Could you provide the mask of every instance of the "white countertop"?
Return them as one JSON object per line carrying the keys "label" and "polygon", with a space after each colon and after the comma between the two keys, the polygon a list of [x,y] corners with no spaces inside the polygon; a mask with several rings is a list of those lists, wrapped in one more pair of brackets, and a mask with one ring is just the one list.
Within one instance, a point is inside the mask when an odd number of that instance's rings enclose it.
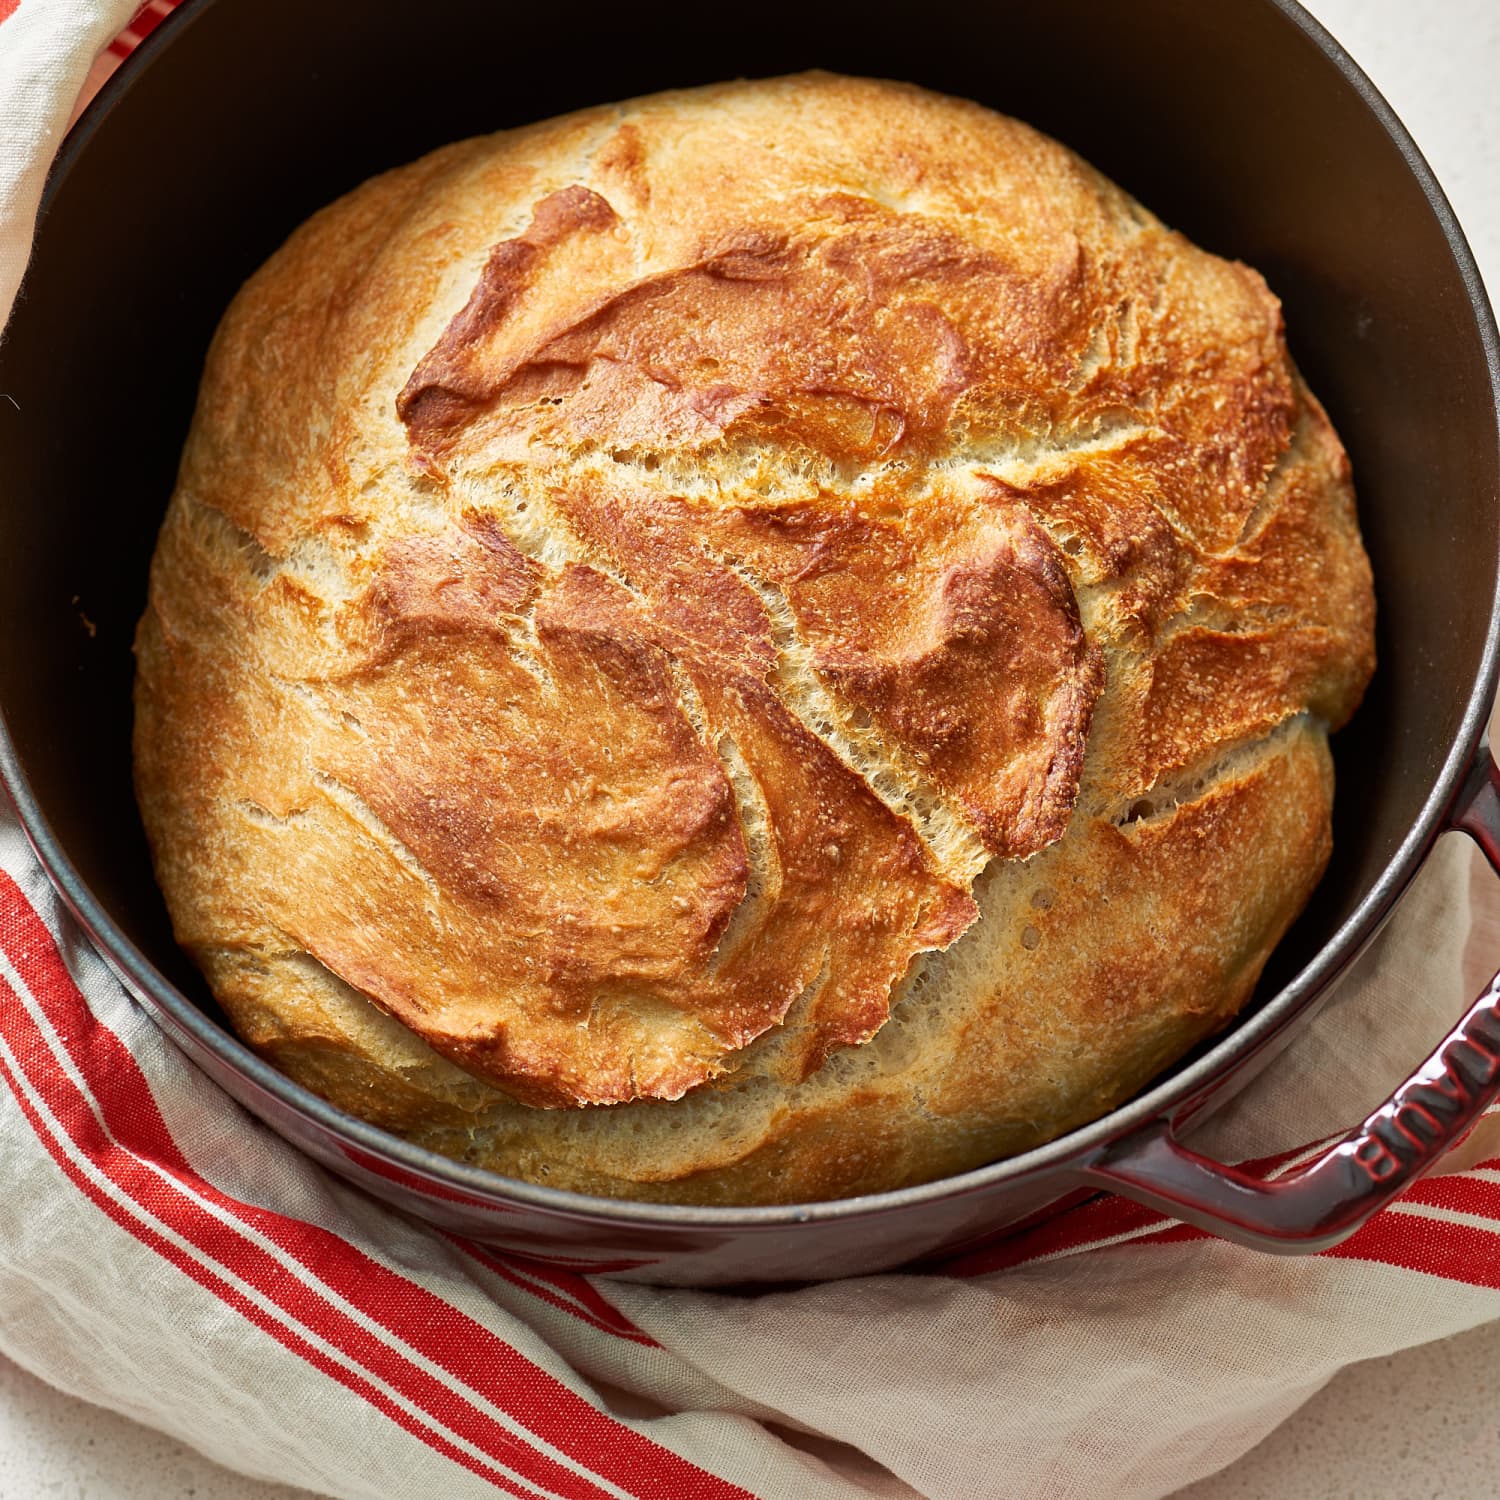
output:
{"label": "white countertop", "polygon": [[[1500,1491],[1500,1423],[1492,1397],[1500,1364],[1500,1324],[1345,1371],[1262,1444],[1228,1469],[1182,1493],[1181,1500],[1284,1500],[1442,1496],[1446,1500],[1486,1500]],[[1500,288],[1500,0],[1309,0],[1309,6],[1369,73],[1411,130],[1455,206],[1491,288]],[[180,1443],[55,1392],[0,1358],[0,1500],[209,1500],[291,1500],[304,1492],[258,1483],[227,1473]]]}

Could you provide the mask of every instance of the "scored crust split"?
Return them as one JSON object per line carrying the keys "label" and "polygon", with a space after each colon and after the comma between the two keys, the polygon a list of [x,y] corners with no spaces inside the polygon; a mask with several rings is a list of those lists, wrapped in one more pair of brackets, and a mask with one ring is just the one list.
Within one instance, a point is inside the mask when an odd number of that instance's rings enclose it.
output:
{"label": "scored crust split", "polygon": [[529,1179],[597,1193],[702,1202],[811,1200],[926,1180],[1031,1146],[1109,1109],[1235,1012],[1327,863],[1332,784],[1326,734],[1349,717],[1373,666],[1371,585],[1342,447],[1286,356],[1278,305],[1256,272],[1198,251],[1054,141],[977,106],[893,84],[813,75],[664,94],[455,145],[367,183],[306,223],[237,296],[214,340],[137,638],[138,797],[175,929],[241,1033],[283,1069],[338,1105],[446,1153]]}

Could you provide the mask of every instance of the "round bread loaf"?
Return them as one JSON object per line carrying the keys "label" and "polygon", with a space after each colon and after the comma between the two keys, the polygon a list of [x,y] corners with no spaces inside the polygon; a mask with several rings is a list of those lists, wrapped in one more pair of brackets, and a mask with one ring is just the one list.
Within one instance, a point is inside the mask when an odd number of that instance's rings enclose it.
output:
{"label": "round bread loaf", "polygon": [[1109,1110],[1236,1012],[1330,855],[1330,731],[1350,716],[1373,667],[1373,597],[1342,446],[1287,358],[1277,302],[1254,271],[1198,251],[1059,144],[978,106],[893,84],[811,75],[659,95],[451,146],[365,184],[306,223],[237,296],[215,338],[139,628],[135,755],[139,802],[177,935],[248,1042],[323,1097],[411,1139],[503,1173],[593,1193],[711,1204],[814,1200],[930,1180],[1037,1144]]}

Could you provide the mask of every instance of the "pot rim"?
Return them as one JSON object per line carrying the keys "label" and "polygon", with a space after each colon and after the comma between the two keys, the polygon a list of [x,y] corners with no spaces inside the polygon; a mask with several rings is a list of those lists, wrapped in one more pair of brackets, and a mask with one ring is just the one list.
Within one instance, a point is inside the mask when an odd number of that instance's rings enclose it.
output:
{"label": "pot rim", "polygon": [[[1484,734],[1500,668],[1500,573],[1498,568],[1482,658],[1457,732],[1418,816],[1374,885],[1309,963],[1290,982],[1194,1060],[1099,1119],[1031,1150],[954,1176],[881,1193],[807,1204],[713,1207],[614,1199],[538,1185],[439,1155],[336,1108],[272,1067],[209,1017],[160,973],[104,910],[67,856],[32,794],[0,712],[0,776],[48,876],[90,939],[124,982],[223,1063],[288,1109],[341,1141],[433,1184],[504,1206],[515,1202],[565,1218],[663,1229],[771,1230],[794,1224],[878,1217],[1049,1170],[1075,1168],[1124,1135],[1164,1115],[1221,1077],[1300,1014],[1341,974],[1390,913],[1446,825],[1445,818]],[[1266,0],[1332,62],[1397,148],[1442,231],[1461,278],[1485,356],[1500,448],[1500,332],[1473,256],[1446,196],[1407,130],[1375,86],[1332,35],[1295,0]],[[38,222],[99,127],[158,54],[217,0],[186,0],[177,12],[149,35],[106,83],[70,131],[49,174]]]}

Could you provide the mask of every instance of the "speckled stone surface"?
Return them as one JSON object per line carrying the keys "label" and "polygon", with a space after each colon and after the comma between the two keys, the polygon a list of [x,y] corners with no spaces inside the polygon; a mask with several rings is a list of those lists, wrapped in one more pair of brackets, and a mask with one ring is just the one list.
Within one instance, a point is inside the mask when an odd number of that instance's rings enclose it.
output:
{"label": "speckled stone surface", "polygon": [[1178,1492],[1177,1500],[1393,1500],[1489,1500],[1500,1492],[1500,1425],[1493,1399],[1495,1373],[1500,1367],[1500,1324],[1491,1324],[1462,1335],[1347,1369],[1250,1453],[1220,1473]]}
{"label": "speckled stone surface", "polygon": [[229,1473],[183,1444],[115,1414],[60,1394],[0,1357],[0,1500],[297,1500],[308,1492],[284,1486],[272,1486]]}
{"label": "speckled stone surface", "polygon": [[[1180,1500],[1438,1500],[1489,1500],[1500,1492],[1500,1420],[1493,1398],[1500,1364],[1500,1323],[1345,1371],[1257,1448],[1226,1470],[1180,1493]],[[1406,122],[1451,197],[1491,288],[1500,288],[1500,0],[1311,0],[1310,7],[1361,63]],[[0,1500],[292,1500],[306,1492],[246,1480],[220,1469],[182,1444],[53,1391],[0,1359]]]}

